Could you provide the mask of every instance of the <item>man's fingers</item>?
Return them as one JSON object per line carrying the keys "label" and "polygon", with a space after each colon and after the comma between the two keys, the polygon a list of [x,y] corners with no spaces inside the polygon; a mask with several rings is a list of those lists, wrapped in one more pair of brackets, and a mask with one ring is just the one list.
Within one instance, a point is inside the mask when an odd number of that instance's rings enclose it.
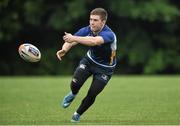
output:
{"label": "man's fingers", "polygon": [[61,58],[57,53],[57,57],[60,61],[61,59]]}
{"label": "man's fingers", "polygon": [[64,50],[59,50],[59,52],[58,50],[56,54],[59,60],[62,60],[62,58],[66,53],[66,51]]}
{"label": "man's fingers", "polygon": [[66,37],[63,38],[64,41],[68,41],[68,38]]}
{"label": "man's fingers", "polygon": [[64,41],[68,41],[68,37],[65,35],[64,34],[63,39]]}
{"label": "man's fingers", "polygon": [[67,33],[68,32],[64,32],[65,36]]}
{"label": "man's fingers", "polygon": [[59,50],[56,54],[59,60],[62,60],[60,55],[59,52],[60,54]]}

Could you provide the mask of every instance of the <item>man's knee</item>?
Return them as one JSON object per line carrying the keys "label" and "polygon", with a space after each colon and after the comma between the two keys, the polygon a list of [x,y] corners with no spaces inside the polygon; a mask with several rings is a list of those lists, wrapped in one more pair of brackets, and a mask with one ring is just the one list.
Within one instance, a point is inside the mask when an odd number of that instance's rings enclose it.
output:
{"label": "man's knee", "polygon": [[79,90],[82,86],[83,85],[85,80],[87,79],[82,77],[81,76],[76,74],[73,78],[71,82],[71,88],[74,94],[77,94]]}
{"label": "man's knee", "polygon": [[79,79],[78,79],[74,77],[71,82],[71,88],[74,89],[79,89],[80,88],[82,84],[80,83]]}
{"label": "man's knee", "polygon": [[72,81],[74,84],[83,85],[83,84],[90,75],[91,75],[89,71],[85,69],[83,69],[79,67],[78,67],[75,72],[73,77]]}

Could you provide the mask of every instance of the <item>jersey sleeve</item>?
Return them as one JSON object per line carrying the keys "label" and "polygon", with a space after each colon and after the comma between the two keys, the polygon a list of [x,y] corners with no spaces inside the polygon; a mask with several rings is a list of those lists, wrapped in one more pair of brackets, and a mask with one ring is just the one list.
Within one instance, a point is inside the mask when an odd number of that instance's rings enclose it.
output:
{"label": "jersey sleeve", "polygon": [[102,32],[98,35],[101,36],[103,39],[105,44],[106,43],[110,43],[115,41],[115,36],[113,32]]}
{"label": "jersey sleeve", "polygon": [[87,36],[89,32],[89,31],[87,27],[84,27],[80,29],[73,35],[78,36]]}

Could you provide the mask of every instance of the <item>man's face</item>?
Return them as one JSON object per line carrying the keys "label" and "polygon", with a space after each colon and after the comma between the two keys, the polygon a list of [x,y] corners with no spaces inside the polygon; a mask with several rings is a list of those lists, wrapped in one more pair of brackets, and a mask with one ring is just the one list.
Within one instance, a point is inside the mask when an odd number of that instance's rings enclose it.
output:
{"label": "man's face", "polygon": [[102,21],[99,15],[90,15],[90,22],[89,20],[91,30],[94,32],[97,32],[101,30],[105,23],[105,22],[103,19]]}

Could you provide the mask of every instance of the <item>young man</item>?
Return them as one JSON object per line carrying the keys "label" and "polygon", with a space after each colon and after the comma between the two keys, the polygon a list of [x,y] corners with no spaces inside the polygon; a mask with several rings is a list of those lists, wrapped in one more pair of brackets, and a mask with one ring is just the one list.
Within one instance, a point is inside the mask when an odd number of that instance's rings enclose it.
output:
{"label": "young man", "polygon": [[116,36],[112,30],[106,25],[107,17],[108,16],[106,11],[102,8],[95,8],[95,9],[91,11],[90,16],[89,26],[81,28],[80,30],[73,35],[65,32],[65,34],[63,37],[64,43],[61,50],[57,51],[57,57],[58,57],[60,61],[62,57],[69,51],[71,47],[77,44],[80,44],[85,45],[90,47],[88,51],[86,56],[80,61],[79,65],[76,69],[74,73],[73,78],[70,85],[71,89],[70,93],[65,96],[63,100],[62,105],[63,108],[67,108],[71,103],[74,99],[78,93],[80,89],[86,80],[92,75],[93,75],[93,79],[90,87],[86,96],[82,101],[82,102],[79,107],[73,115],[71,121],[74,122],[78,122],[80,121],[80,117],[94,102],[96,97],[104,88],[110,79],[112,75],[115,68],[116,62]]}

